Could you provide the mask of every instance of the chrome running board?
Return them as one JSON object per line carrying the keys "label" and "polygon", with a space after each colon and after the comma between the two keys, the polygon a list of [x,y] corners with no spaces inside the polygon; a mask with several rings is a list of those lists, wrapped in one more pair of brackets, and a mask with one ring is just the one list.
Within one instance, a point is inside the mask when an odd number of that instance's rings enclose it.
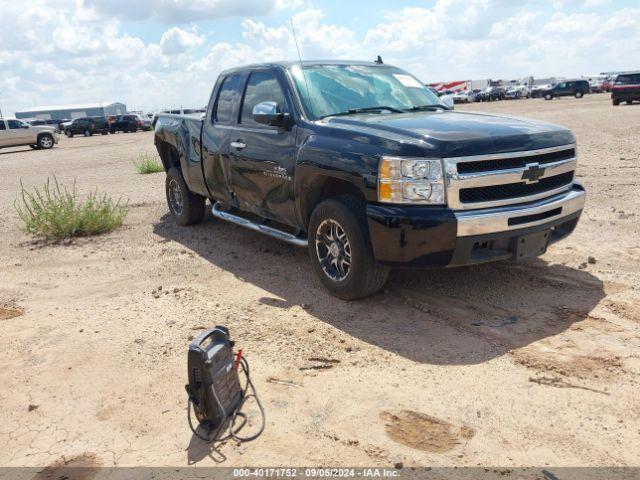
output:
{"label": "chrome running board", "polygon": [[308,240],[280,230],[261,224],[255,222],[237,215],[226,212],[222,210],[222,205],[220,202],[216,202],[212,208],[212,212],[213,216],[229,222],[264,234],[282,241],[301,247],[307,247],[308,243]]}

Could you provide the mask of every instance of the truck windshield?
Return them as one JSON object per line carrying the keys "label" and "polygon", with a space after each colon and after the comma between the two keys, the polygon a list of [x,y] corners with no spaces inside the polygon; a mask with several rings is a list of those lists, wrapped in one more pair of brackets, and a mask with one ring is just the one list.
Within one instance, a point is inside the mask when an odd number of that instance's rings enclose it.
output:
{"label": "truck windshield", "polygon": [[446,108],[435,94],[413,76],[398,68],[386,66],[352,65],[313,65],[304,67],[296,66],[292,67],[292,74],[298,91],[306,108],[316,119],[339,114],[358,113],[364,111],[375,113],[416,110],[420,108],[434,106]]}

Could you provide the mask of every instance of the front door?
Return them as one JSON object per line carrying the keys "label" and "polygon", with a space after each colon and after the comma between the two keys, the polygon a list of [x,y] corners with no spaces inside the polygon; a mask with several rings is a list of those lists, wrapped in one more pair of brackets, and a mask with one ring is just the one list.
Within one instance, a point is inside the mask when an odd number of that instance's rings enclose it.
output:
{"label": "front door", "polygon": [[296,225],[296,221],[293,196],[293,179],[295,168],[295,126],[283,127],[263,125],[254,121],[252,113],[254,107],[259,103],[267,101],[277,102],[282,112],[291,114],[290,104],[285,95],[282,80],[278,79],[273,71],[266,70],[257,70],[250,73],[246,85],[237,125],[230,129],[231,184],[238,206],[243,210],[290,225]]}
{"label": "front door", "polygon": [[29,125],[18,120],[12,119],[7,120],[8,129],[8,137],[9,145],[15,145],[26,144],[32,141],[33,133],[29,130]]}

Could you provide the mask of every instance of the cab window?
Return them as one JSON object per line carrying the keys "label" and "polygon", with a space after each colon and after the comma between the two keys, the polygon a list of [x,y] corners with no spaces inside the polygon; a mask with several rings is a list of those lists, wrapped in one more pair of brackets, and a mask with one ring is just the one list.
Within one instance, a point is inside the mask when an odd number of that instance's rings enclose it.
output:
{"label": "cab window", "polygon": [[5,124],[4,121],[0,120],[0,130],[6,130]]}
{"label": "cab window", "polygon": [[240,76],[238,75],[233,75],[224,79],[218,93],[214,108],[213,122],[227,124],[231,122],[234,105],[237,103],[238,97],[238,91]]}
{"label": "cab window", "polygon": [[254,121],[252,112],[254,107],[258,104],[265,101],[272,101],[277,102],[283,112],[287,111],[286,100],[282,89],[279,83],[273,74],[269,72],[254,72],[250,75],[245,92],[242,107],[240,123],[247,125],[255,125],[264,126]]}
{"label": "cab window", "polygon": [[11,129],[18,129],[23,128],[24,124],[21,122],[17,120],[8,120],[7,122],[10,130]]}

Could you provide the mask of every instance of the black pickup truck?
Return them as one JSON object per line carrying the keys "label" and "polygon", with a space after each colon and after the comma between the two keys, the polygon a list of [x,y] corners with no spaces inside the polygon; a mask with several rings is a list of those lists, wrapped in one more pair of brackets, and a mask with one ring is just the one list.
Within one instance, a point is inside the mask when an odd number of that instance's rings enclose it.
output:
{"label": "black pickup truck", "polygon": [[217,79],[204,117],[161,114],[156,125],[155,144],[167,171],[166,194],[169,207],[179,226],[202,221],[209,198],[214,216],[303,247],[307,247],[314,270],[328,290],[342,299],[356,299],[372,294],[382,287],[392,266],[451,267],[500,260],[519,260],[543,254],[549,244],[569,235],[576,226],[585,202],[585,190],[573,177],[577,166],[575,138],[568,129],[536,121],[448,110],[419,80],[401,69],[379,63],[337,62],[272,63],[225,70]]}

